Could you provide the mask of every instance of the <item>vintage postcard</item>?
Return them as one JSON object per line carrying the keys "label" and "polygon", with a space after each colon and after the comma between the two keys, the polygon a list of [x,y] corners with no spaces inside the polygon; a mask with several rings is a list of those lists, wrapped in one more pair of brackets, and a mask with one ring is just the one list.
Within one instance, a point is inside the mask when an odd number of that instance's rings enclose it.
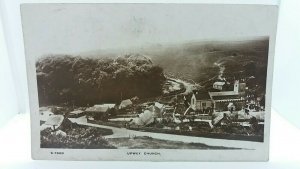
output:
{"label": "vintage postcard", "polygon": [[205,3],[183,4],[174,3],[134,4],[91,3],[75,4],[70,3],[42,4],[21,4],[22,21],[26,54],[30,100],[32,136],[32,158],[37,159],[78,160],[135,160],[160,161],[268,161],[271,100],[271,93],[273,62],[278,10],[277,4],[209,4]]}

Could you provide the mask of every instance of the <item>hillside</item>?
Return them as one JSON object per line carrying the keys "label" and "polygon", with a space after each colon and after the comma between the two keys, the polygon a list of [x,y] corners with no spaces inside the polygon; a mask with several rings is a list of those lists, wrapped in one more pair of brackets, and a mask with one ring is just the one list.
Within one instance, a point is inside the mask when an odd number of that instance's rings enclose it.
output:
{"label": "hillside", "polygon": [[[98,51],[94,51],[82,54],[92,57],[100,57],[107,56],[112,58],[116,57],[121,53],[138,53],[149,56],[153,62],[153,63],[158,65],[164,69],[165,74],[172,75],[188,81],[194,81],[201,84],[212,78],[217,78],[221,73],[228,78],[243,78],[250,75],[257,76],[261,74],[265,75],[268,57],[268,38],[260,38],[256,40],[230,41],[212,41],[194,42],[168,45],[163,45],[159,44],[140,48],[116,50]],[[253,67],[257,68],[258,72],[243,72],[247,69],[253,68]],[[219,70],[221,65],[223,70]]]}
{"label": "hillside", "polygon": [[[261,73],[262,69],[266,69],[268,52],[268,40],[257,40],[255,41],[218,42],[196,43],[189,43],[187,44],[170,46],[166,48],[161,47],[150,50],[146,50],[145,54],[151,56],[153,62],[164,68],[165,73],[174,75],[183,79],[189,79],[199,83],[203,83],[209,79],[215,77],[217,77],[221,74],[229,78],[244,78],[245,76],[258,75]],[[249,66],[255,67],[259,69],[259,72],[245,72]],[[220,70],[222,66],[222,70]]]}
{"label": "hillside", "polygon": [[215,81],[222,81],[226,80],[232,84],[234,79],[242,79],[247,81],[247,87],[256,91],[259,96],[265,93],[268,56],[268,38],[262,38],[257,40],[237,41],[208,41],[184,43],[177,44],[155,45],[132,49],[124,49],[100,51],[94,51],[80,54],[81,57],[73,56],[52,55],[44,57],[37,61],[37,69],[40,104],[55,104],[67,101],[70,105],[70,97],[73,103],[81,105],[110,101],[117,102],[121,99],[137,96],[144,98],[158,96],[162,93],[165,77],[169,77],[183,80],[188,82],[197,83],[209,90]]}

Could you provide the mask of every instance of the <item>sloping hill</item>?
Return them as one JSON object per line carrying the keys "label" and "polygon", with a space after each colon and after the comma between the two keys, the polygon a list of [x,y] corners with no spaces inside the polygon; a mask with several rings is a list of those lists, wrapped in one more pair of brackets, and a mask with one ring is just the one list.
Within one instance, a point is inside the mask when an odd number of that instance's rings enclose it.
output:
{"label": "sloping hill", "polygon": [[258,85],[264,88],[267,68],[268,56],[268,50],[269,42],[268,38],[258,38],[255,40],[231,41],[210,41],[194,42],[168,45],[163,45],[159,44],[141,48],[103,51],[94,51],[87,54],[93,57],[99,57],[106,56],[114,58],[121,53],[140,53],[138,54],[130,54],[131,57],[138,56],[146,56],[151,59],[154,65],[158,65],[164,69],[164,73],[171,77],[176,77],[185,80],[198,83],[209,86],[220,77],[224,77],[228,80],[247,78],[252,76],[256,77],[252,85]]}
{"label": "sloping hill", "polygon": [[222,66],[226,69],[223,70],[224,76],[229,77],[236,76],[236,78],[242,78],[247,75],[240,72],[241,71],[245,71],[247,65],[251,63],[258,67],[266,68],[268,52],[268,39],[262,39],[260,40],[244,41],[226,42],[186,43],[188,44],[170,46],[166,48],[163,47],[145,51],[145,54],[151,56],[154,63],[164,68],[165,73],[175,75],[184,79],[191,79],[200,83],[214,77],[218,77],[220,70],[220,66]]}

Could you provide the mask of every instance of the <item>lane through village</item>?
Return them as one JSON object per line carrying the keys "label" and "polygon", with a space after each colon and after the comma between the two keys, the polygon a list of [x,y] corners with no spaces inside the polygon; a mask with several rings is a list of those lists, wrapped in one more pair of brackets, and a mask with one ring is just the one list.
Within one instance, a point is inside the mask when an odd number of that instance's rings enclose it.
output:
{"label": "lane through village", "polygon": [[145,132],[132,130],[125,128],[119,128],[115,127],[96,124],[89,123],[83,120],[81,120],[69,119],[72,121],[77,123],[77,124],[94,127],[101,128],[110,129],[114,132],[113,133],[112,135],[104,136],[106,138],[128,138],[138,136],[146,136],[157,139],[173,141],[178,141],[188,143],[200,143],[205,144],[209,146],[222,146],[226,145],[226,147],[237,148],[245,149],[250,150],[256,149],[258,147],[263,143],[247,141],[230,140],[218,139],[199,137],[186,136],[178,135],[174,135],[159,133]]}

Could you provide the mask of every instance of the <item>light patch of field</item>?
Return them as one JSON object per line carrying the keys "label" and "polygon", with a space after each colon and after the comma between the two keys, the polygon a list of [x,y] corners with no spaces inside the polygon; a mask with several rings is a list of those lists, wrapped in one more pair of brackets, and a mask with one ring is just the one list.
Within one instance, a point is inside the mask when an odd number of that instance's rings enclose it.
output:
{"label": "light patch of field", "polygon": [[146,137],[138,136],[140,137],[124,138],[113,138],[107,139],[109,143],[113,146],[117,147],[119,149],[240,149],[238,148],[227,147],[219,146],[209,146],[205,144],[199,143],[186,143],[178,141],[170,141],[166,140],[156,139],[150,137]]}

